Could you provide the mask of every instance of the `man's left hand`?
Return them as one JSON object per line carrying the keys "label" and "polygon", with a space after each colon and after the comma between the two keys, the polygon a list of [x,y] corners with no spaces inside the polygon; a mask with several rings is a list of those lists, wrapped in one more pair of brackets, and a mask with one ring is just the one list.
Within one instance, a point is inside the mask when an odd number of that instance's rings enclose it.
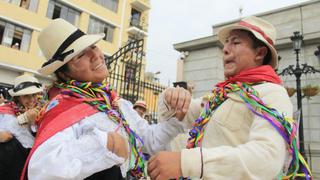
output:
{"label": "man's left hand", "polygon": [[148,175],[152,178],[150,179],[159,180],[165,180],[178,178],[182,176],[181,163],[181,153],[179,152],[159,152],[159,153],[151,157],[148,163]]}

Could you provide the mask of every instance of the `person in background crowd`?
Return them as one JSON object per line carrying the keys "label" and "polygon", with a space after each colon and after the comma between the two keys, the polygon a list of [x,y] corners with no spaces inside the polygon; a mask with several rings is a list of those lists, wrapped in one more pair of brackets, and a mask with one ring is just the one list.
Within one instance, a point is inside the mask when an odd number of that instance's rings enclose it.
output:
{"label": "person in background crowd", "polygon": [[14,50],[15,49],[19,50],[20,48],[20,47],[19,43],[15,43],[11,46]]}
{"label": "person in background crowd", "polygon": [[144,117],[145,114],[147,110],[146,102],[142,100],[138,100],[138,102],[137,100],[133,106],[133,110],[134,108],[138,113],[140,116],[140,117]]}
{"label": "person in background crowd", "polygon": [[[274,70],[278,65],[278,55],[274,46],[276,38],[276,30],[274,26],[261,18],[253,17],[248,17],[235,24],[224,27],[218,32],[218,39],[223,45],[223,61],[225,81],[215,85],[212,93],[202,109],[201,106],[202,99],[192,100],[188,111],[185,116],[185,120],[191,127],[186,148],[178,152],[161,152],[150,158],[148,165],[148,172],[152,179],[170,179],[180,177],[189,177],[193,179],[281,179],[293,179],[297,176],[304,176],[308,180],[311,176],[311,172],[303,157],[299,153],[297,135],[297,123],[292,119],[293,107],[280,78]],[[163,100],[159,107],[159,113],[162,118],[170,117],[184,100],[190,101],[191,96],[180,96],[176,89],[170,88],[165,91]],[[297,175],[300,165],[303,172]],[[290,163],[290,167],[285,166]]]}
{"label": "person in background crowd", "polygon": [[[55,19],[46,27],[40,33],[38,40],[39,45],[47,60],[38,71],[45,76],[55,74],[58,80],[54,83],[54,87],[60,89],[54,93],[53,97],[47,106],[40,114],[39,121],[40,126],[38,130],[34,145],[27,160],[21,179],[28,178],[33,180],[62,179],[100,179],[113,180],[123,179],[128,171],[136,178],[145,177],[145,158],[142,151],[151,154],[163,150],[169,141],[183,130],[181,119],[182,110],[164,122],[151,126],[142,118],[137,113],[130,102],[119,97],[111,85],[106,80],[108,73],[103,52],[95,44],[106,36],[102,34],[96,34],[88,35],[63,19]],[[189,104],[185,103],[185,112]],[[181,94],[189,92],[181,90]]]}
{"label": "person in background crowd", "polygon": [[37,104],[38,106],[38,101],[37,97],[40,92],[42,92],[42,87],[36,78],[30,75],[25,74],[14,79],[14,89],[9,90],[9,94],[13,97],[13,101],[7,101],[4,105],[0,106],[0,175],[1,179],[8,180],[18,180],[22,171],[23,166],[28,155],[29,151],[32,146],[34,142],[34,138],[32,134],[31,127],[34,123],[36,119],[38,113]]}

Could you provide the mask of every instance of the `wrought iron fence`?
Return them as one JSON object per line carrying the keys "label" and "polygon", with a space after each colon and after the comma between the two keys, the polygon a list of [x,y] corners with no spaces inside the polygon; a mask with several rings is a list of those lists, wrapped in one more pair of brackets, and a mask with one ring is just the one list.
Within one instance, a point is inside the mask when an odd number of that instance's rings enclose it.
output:
{"label": "wrought iron fence", "polygon": [[146,118],[149,118],[150,121],[156,123],[157,121],[157,102],[159,94],[166,88],[158,83],[145,81],[141,78],[142,68],[142,63],[144,55],[144,43],[143,38],[142,39],[129,42],[110,57],[106,59],[106,63],[109,69],[109,77],[108,81],[115,87],[118,93],[121,97],[130,101],[134,104],[138,100],[145,100],[147,104],[148,112]]}

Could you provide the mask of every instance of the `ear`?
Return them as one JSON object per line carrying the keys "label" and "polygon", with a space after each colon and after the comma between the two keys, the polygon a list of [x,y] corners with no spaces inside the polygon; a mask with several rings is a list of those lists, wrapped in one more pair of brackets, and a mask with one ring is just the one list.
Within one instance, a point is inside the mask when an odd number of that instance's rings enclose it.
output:
{"label": "ear", "polygon": [[260,47],[259,47],[256,49],[257,51],[256,57],[256,61],[261,62],[262,65],[264,59],[267,54],[268,49],[266,48],[268,47],[262,46]]}
{"label": "ear", "polygon": [[67,73],[59,71],[58,74],[59,77],[64,80],[67,81],[71,79],[69,75]]}

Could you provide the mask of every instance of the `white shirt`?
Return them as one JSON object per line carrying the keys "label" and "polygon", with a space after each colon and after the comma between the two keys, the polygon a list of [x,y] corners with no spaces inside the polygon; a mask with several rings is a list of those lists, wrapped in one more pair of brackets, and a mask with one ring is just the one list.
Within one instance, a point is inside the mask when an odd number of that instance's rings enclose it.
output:
{"label": "white shirt", "polygon": [[[107,149],[107,133],[117,130],[118,124],[110,120],[106,114],[102,112],[98,112],[86,118],[56,134],[40,145],[34,153],[29,163],[28,174],[28,178],[31,180],[81,179],[83,179],[97,172],[110,168],[115,165],[120,165],[121,171],[124,178],[128,169],[129,160],[126,161],[122,158],[111,152]],[[154,125],[149,125],[147,121],[141,118],[133,108],[131,103],[123,99],[119,99],[119,106],[130,126],[144,141],[144,149],[146,153],[153,154],[158,151],[164,150],[168,142],[179,133],[183,131],[183,125],[176,118],[172,118],[167,121]],[[122,126],[118,132],[125,137],[129,137]]]}
{"label": "white shirt", "polygon": [[34,138],[31,133],[30,128],[27,126],[22,126],[18,124],[18,120],[16,116],[8,114],[0,114],[0,131],[7,131],[13,134],[22,145],[25,148],[30,148],[32,147],[34,142]]}

